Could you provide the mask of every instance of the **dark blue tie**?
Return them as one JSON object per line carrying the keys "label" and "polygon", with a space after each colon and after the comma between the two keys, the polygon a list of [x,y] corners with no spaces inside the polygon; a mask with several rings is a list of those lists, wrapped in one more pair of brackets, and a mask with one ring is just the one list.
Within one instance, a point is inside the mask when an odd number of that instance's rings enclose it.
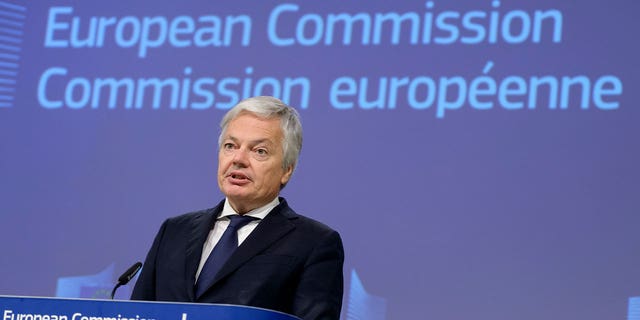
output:
{"label": "dark blue tie", "polygon": [[218,243],[216,244],[204,265],[202,270],[196,283],[196,297],[200,297],[211,285],[216,275],[238,246],[237,230],[241,228],[256,218],[248,216],[235,215],[231,215],[229,224]]}

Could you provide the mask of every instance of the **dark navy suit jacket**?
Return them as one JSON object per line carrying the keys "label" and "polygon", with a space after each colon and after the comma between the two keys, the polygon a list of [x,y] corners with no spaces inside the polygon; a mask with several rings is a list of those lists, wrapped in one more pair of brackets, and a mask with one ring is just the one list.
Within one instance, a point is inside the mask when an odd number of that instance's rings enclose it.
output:
{"label": "dark navy suit jacket", "polygon": [[295,315],[305,320],[319,319],[339,320],[343,291],[343,271],[344,253],[340,235],[325,225],[306,217],[297,214],[289,207],[284,199],[280,198],[281,203],[275,207],[238,248],[216,276],[214,283],[201,297],[196,298],[194,291],[195,278],[205,240],[223,206],[224,201],[213,208],[194,212],[168,219],[162,225],[146,258],[142,272],[134,288],[131,299],[138,300],[215,303],[246,305],[276,310]]}

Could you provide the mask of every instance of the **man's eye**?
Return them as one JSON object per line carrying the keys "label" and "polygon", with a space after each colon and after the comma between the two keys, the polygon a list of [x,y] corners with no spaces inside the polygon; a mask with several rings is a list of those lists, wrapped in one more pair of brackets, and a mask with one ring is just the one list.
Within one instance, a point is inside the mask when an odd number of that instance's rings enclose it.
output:
{"label": "man's eye", "polygon": [[234,145],[231,143],[225,143],[223,146],[223,147],[225,150],[229,150],[233,149]]}
{"label": "man's eye", "polygon": [[259,155],[267,155],[268,153],[266,149],[257,149],[256,152]]}

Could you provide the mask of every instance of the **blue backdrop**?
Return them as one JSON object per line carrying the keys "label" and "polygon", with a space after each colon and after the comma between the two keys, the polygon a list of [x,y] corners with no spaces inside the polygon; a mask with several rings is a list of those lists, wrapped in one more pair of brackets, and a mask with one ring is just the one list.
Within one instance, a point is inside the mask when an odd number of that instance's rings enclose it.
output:
{"label": "blue backdrop", "polygon": [[[161,222],[168,217],[215,205],[221,198],[215,181],[218,124],[225,111],[243,97],[266,94],[281,97],[301,112],[305,136],[300,165],[283,194],[297,211],[322,221],[341,232],[346,250],[344,319],[584,319],[640,319],[640,257],[640,172],[639,45],[637,41],[639,2],[627,0],[597,1],[287,1],[256,0],[226,1],[29,1],[1,0],[0,5],[0,263],[0,294],[81,297],[106,297],[118,275],[134,262],[143,259]],[[129,288],[123,287],[118,296],[125,299]]]}

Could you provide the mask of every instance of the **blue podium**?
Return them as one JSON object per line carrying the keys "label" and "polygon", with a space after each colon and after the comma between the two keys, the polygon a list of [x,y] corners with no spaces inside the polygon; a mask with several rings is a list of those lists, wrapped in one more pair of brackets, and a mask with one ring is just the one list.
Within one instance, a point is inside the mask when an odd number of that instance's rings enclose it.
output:
{"label": "blue podium", "polygon": [[7,296],[0,296],[0,320],[299,320],[299,318],[283,313],[270,310],[252,307],[232,305],[160,302],[151,302],[111,300],[68,299],[56,298]]}

